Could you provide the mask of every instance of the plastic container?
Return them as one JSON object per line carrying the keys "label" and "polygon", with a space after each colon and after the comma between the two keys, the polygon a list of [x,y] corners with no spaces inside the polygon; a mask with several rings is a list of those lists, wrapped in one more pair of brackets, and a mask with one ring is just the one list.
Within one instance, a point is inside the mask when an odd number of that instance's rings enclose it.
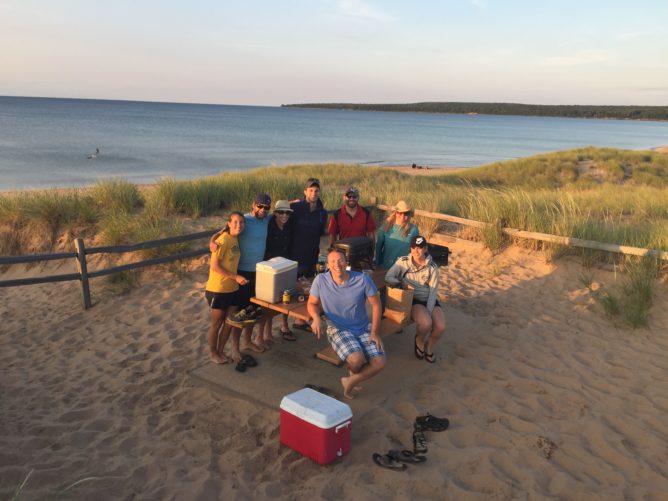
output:
{"label": "plastic container", "polygon": [[280,406],[280,439],[281,443],[322,465],[330,463],[348,453],[350,449],[350,439],[352,423],[352,409],[346,404],[309,388],[305,388],[283,397]]}
{"label": "plastic container", "polygon": [[284,290],[294,288],[297,280],[297,262],[280,257],[276,257],[256,264],[256,288],[255,295],[258,299],[272,303],[276,303],[282,300],[282,294]]}

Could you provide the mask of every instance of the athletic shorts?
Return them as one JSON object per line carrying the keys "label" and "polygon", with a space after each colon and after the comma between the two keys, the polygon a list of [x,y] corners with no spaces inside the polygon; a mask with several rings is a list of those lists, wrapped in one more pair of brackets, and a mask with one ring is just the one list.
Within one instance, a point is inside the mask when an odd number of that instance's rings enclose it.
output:
{"label": "athletic shorts", "polygon": [[250,299],[255,296],[256,272],[251,272],[240,270],[238,270],[237,273],[247,279],[248,283],[245,285],[239,285],[239,294],[238,305],[240,309],[244,308],[252,303],[251,302]]}
{"label": "athletic shorts", "polygon": [[370,334],[371,324],[368,325],[364,333],[358,336],[349,331],[337,329],[334,325],[328,322],[327,331],[327,338],[333,348],[341,360],[346,361],[349,355],[356,352],[362,352],[368,361],[375,357],[386,355],[375,343],[370,343]]}
{"label": "athletic shorts", "polygon": [[[412,305],[421,305],[426,307],[427,306],[427,302],[418,300],[418,299],[413,298],[412,303]],[[435,304],[434,308],[439,307],[441,307],[440,302],[439,304],[438,298],[435,303]]]}
{"label": "athletic shorts", "polygon": [[221,292],[212,292],[207,290],[205,292],[205,296],[208,304],[210,308],[215,309],[225,310],[231,306],[238,306],[238,291],[231,292],[227,293]]}

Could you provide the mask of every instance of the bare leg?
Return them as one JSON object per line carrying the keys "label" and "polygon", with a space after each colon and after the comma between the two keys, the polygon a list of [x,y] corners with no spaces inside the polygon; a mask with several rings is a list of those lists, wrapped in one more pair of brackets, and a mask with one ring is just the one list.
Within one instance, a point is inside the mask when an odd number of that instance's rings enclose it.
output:
{"label": "bare leg", "polygon": [[425,350],[427,354],[433,354],[434,347],[441,337],[445,330],[445,319],[444,314],[442,308],[439,306],[434,308],[432,312],[432,326],[431,333],[427,341]]}
{"label": "bare leg", "polygon": [[224,314],[223,322],[221,330],[218,339],[217,351],[223,358],[227,358],[224,354],[226,344],[229,338],[230,332],[233,327],[224,320],[231,315],[237,310],[236,306],[231,306],[227,308]]}
{"label": "bare leg", "polygon": [[221,327],[225,319],[225,311],[223,310],[211,308],[211,323],[207,335],[208,345],[210,353],[210,358],[213,363],[220,364],[227,363],[227,358],[219,353],[218,348],[218,335]]}
{"label": "bare leg", "polygon": [[261,322],[261,326],[262,338],[265,344],[267,343],[271,343],[276,341],[272,334],[272,327],[273,319],[276,313],[270,313],[266,312],[264,317]]}
{"label": "bare leg", "polygon": [[257,344],[252,341],[252,336],[253,328],[255,324],[244,326],[241,332],[241,337],[240,350],[249,350],[261,353],[265,351],[265,347],[263,345]]}
{"label": "bare leg", "polygon": [[[347,377],[342,377],[341,382],[344,392],[344,396],[349,399],[353,399],[355,388],[362,382],[374,376],[384,368],[386,360],[384,356],[373,357],[369,362],[360,366],[358,356],[364,359],[363,353],[357,352],[350,355],[346,361],[350,369],[350,375]],[[359,370],[356,372],[352,369],[359,367]]]}
{"label": "bare leg", "polygon": [[422,305],[417,304],[412,306],[411,313],[411,317],[416,324],[416,332],[417,336],[416,341],[417,347],[422,351],[424,351],[427,337],[430,333],[432,329],[432,319],[430,316],[426,307]]}
{"label": "bare leg", "polygon": [[231,357],[233,361],[238,362],[241,360],[242,356],[240,350],[240,336],[241,332],[237,327],[232,327],[231,330],[232,337],[231,352]]}

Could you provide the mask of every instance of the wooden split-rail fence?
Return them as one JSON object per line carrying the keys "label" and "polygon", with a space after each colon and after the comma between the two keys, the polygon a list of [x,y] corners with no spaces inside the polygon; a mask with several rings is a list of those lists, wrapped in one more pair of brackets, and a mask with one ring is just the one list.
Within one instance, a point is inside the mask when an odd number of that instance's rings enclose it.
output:
{"label": "wooden split-rail fence", "polygon": [[[22,256],[0,256],[0,266],[24,264],[67,259],[76,259],[77,273],[16,279],[0,280],[0,287],[9,287],[68,281],[80,281],[82,289],[82,303],[85,310],[92,306],[90,291],[90,279],[141,268],[201,256],[209,253],[208,240],[215,230],[206,231],[144,242],[132,245],[107,246],[103,247],[86,247],[82,238],[74,240],[75,248],[74,252],[53,253]],[[637,256],[646,256],[662,260],[668,260],[668,252],[593,241],[525,231],[509,228],[501,228],[502,232],[512,237],[548,242],[562,245]],[[200,240],[207,238],[206,247],[153,258],[131,263],[93,271],[88,270],[86,257],[95,254],[119,254]],[[419,216],[477,228],[484,228],[490,224],[445,214],[430,212],[416,209],[414,213]],[[452,242],[452,237],[435,233],[429,236],[430,244],[443,245]],[[375,206],[382,211],[391,211],[392,207],[384,205]]]}

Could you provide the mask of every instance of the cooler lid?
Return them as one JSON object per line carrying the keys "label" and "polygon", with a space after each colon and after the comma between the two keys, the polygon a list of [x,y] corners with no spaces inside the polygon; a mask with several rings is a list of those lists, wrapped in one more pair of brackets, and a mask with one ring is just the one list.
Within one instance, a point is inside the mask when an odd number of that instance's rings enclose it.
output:
{"label": "cooler lid", "polygon": [[275,257],[266,261],[258,262],[256,265],[256,272],[261,271],[267,273],[277,273],[295,268],[297,268],[298,263],[294,261],[281,257]]}
{"label": "cooler lid", "polygon": [[347,404],[309,388],[305,388],[283,397],[280,406],[281,409],[301,419],[322,429],[329,429],[347,420],[352,418],[352,410]]}

